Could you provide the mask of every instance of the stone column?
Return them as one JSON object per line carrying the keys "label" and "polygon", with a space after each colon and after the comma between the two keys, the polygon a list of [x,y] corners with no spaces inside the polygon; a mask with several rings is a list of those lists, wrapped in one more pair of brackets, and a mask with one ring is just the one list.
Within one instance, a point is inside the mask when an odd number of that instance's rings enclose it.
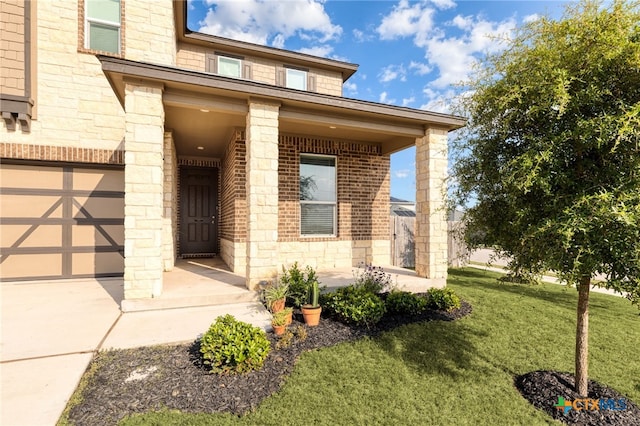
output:
{"label": "stone column", "polygon": [[279,104],[259,99],[249,99],[249,110],[246,121],[246,186],[247,208],[246,283],[248,288],[254,290],[261,281],[273,278],[277,273],[278,247],[277,243],[278,235],[278,126]]}
{"label": "stone column", "polygon": [[162,270],[163,178],[164,110],[162,100],[163,86],[138,80],[125,81],[125,117],[126,129],[124,146],[125,150],[125,243],[124,288],[125,299],[157,297],[162,291]]}
{"label": "stone column", "polygon": [[446,284],[447,272],[447,215],[445,202],[447,169],[447,139],[448,131],[444,129],[429,128],[425,131],[425,136],[416,140],[416,222],[414,239],[415,243],[415,269],[418,276],[434,280],[433,285],[442,286]]}
{"label": "stone column", "polygon": [[163,170],[164,178],[163,210],[163,271],[171,271],[175,264],[176,254],[177,216],[177,158],[174,140],[172,132],[165,132],[164,137],[164,166]]}

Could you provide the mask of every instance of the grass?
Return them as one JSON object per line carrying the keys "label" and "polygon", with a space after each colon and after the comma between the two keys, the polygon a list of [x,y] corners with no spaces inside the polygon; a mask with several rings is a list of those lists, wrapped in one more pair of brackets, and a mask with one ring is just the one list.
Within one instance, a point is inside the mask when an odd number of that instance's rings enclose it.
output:
{"label": "grass", "polygon": [[[536,410],[520,396],[513,384],[514,375],[545,369],[573,371],[576,293],[575,289],[549,284],[529,286],[496,282],[500,274],[470,268],[450,270],[448,285],[473,305],[473,313],[466,318],[449,323],[433,322],[405,326],[376,338],[362,340],[304,354],[280,392],[264,401],[256,411],[242,418],[226,415],[189,414],[166,411],[133,416],[123,420],[123,425],[237,425],[316,424],[320,425],[409,424],[455,425],[484,424],[516,425],[556,424],[549,416]],[[640,402],[640,360],[636,354],[640,344],[640,318],[638,310],[624,298],[592,293],[590,313],[590,378],[612,387],[636,402]]]}

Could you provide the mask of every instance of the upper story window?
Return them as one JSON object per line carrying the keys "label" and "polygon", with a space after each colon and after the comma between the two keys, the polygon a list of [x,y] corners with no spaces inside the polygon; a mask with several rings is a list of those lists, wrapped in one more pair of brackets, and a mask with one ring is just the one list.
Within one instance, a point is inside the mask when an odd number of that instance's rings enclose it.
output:
{"label": "upper story window", "polygon": [[290,68],[286,68],[285,86],[289,88],[301,90],[307,90],[307,77],[308,73],[305,71]]}
{"label": "upper story window", "polygon": [[316,91],[316,75],[304,69],[287,66],[276,66],[276,85],[293,89],[314,92]]}
{"label": "upper story window", "polygon": [[226,57],[222,56],[218,56],[218,74],[225,76],[239,78],[241,77],[241,60],[236,58]]}
{"label": "upper story window", "polygon": [[85,48],[92,50],[108,52],[120,54],[121,36],[121,7],[120,0],[85,0]]}
{"label": "upper story window", "polygon": [[337,196],[336,173],[336,157],[330,156],[303,154],[300,158],[300,192],[301,214],[301,236],[336,236],[336,204]]}
{"label": "upper story window", "polygon": [[244,58],[218,53],[213,54],[207,54],[206,61],[206,72],[208,72],[228,77],[237,78],[251,79],[251,64],[245,61]]}

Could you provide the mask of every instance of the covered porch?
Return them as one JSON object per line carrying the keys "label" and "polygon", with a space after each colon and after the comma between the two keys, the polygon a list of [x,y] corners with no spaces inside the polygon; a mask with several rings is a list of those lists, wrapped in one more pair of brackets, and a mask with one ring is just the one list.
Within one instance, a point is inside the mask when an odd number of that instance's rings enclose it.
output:
{"label": "covered porch", "polygon": [[[329,286],[352,279],[352,266],[365,262],[381,267],[390,264],[390,246],[388,229],[390,157],[391,153],[416,145],[417,226],[415,234],[416,272],[393,271],[406,288],[444,287],[447,273],[447,231],[442,187],[447,169],[447,132],[464,124],[458,117],[284,88],[200,72],[101,56],[102,67],[125,110],[125,254],[124,283],[125,297],[133,305],[145,305],[136,299],[179,300],[188,304],[190,299],[207,299],[196,286],[189,289],[179,275],[199,262],[199,272],[190,271],[197,280],[244,282],[245,288],[256,290],[262,282],[276,276],[282,264],[311,264],[318,272],[331,271],[322,283]],[[335,171],[334,229],[326,235],[300,235],[300,155],[332,157]],[[205,200],[213,208],[187,224],[185,211]],[[189,247],[179,239],[192,232],[196,238],[215,242],[206,249]],[[183,204],[188,193],[199,194],[205,180],[207,197],[197,196],[195,202]],[[198,255],[215,256],[217,266],[205,264]],[[181,281],[183,288],[174,293],[174,281]]]}
{"label": "covered porch", "polygon": [[[260,301],[260,295],[258,291],[249,290],[245,285],[246,279],[245,274],[231,272],[230,268],[218,257],[208,258],[178,259],[172,271],[163,273],[164,288],[161,296],[149,299],[125,299],[121,293],[121,308],[123,312],[131,312],[204,306],[227,305]],[[393,283],[401,290],[421,292],[432,286],[429,280],[418,276],[413,270],[390,266],[382,265],[383,270],[391,275]],[[317,271],[321,285],[326,287],[328,291],[354,283],[354,272],[358,269],[345,267],[334,269]]]}

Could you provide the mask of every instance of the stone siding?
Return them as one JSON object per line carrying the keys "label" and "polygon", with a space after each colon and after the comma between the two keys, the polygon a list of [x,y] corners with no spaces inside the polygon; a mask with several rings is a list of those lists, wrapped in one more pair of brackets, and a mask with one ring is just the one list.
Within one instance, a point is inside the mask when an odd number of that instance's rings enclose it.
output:
{"label": "stone siding", "polygon": [[246,129],[246,164],[247,236],[246,271],[247,287],[254,291],[262,281],[274,277],[277,273],[278,214],[278,123],[279,105],[259,100],[250,100]]}
{"label": "stone siding", "polygon": [[177,218],[178,208],[177,204],[178,184],[178,168],[176,151],[172,132],[165,132],[164,137],[164,176],[163,215],[163,267],[164,271],[169,271],[173,269],[177,253]]}
{"label": "stone siding", "polygon": [[448,165],[447,156],[447,130],[428,128],[425,137],[416,140],[416,224],[414,240],[415,242],[416,274],[422,277],[439,280],[446,280],[448,263],[447,258],[448,249],[447,220],[447,215],[445,202],[447,169]]}
{"label": "stone siding", "polygon": [[162,277],[163,207],[164,181],[163,177],[164,115],[161,86],[146,86],[142,83],[126,83],[125,91],[126,117],[125,164],[125,248],[124,285],[125,299],[158,297],[162,291]]}
{"label": "stone siding", "polygon": [[19,96],[25,96],[25,48],[24,44],[25,34],[25,6],[23,0],[3,0],[2,9],[0,16],[0,57],[0,92],[4,94]]}

